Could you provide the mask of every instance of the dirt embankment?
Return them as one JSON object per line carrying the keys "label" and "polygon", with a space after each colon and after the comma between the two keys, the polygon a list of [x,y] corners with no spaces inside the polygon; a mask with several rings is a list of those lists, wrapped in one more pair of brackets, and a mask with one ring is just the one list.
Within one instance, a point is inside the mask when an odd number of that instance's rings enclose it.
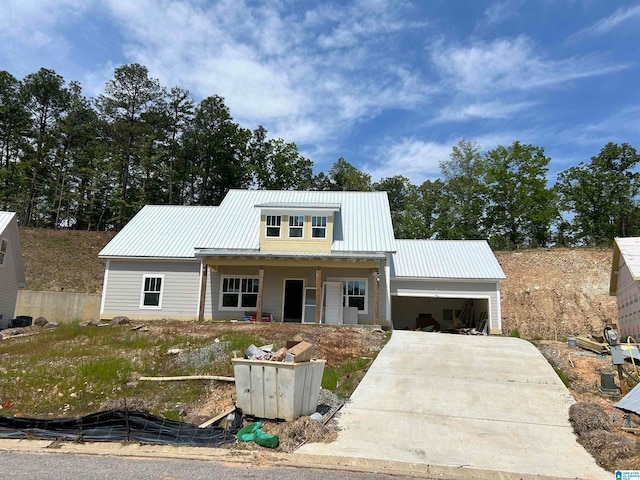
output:
{"label": "dirt embankment", "polygon": [[501,286],[503,332],[508,334],[517,328],[522,338],[560,340],[570,336],[600,334],[605,325],[617,321],[617,308],[615,298],[608,294],[613,249],[578,248],[560,249],[537,249],[518,252],[496,252],[496,256],[507,278]]}

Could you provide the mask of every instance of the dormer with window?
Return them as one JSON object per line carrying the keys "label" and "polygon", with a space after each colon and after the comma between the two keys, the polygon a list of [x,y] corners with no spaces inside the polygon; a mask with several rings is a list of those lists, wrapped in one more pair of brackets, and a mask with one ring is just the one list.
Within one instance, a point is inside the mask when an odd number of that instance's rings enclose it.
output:
{"label": "dormer with window", "polygon": [[281,202],[255,205],[261,212],[260,237],[260,250],[267,252],[299,252],[330,253],[333,240],[333,230],[336,214],[340,209],[340,204],[300,203],[285,203]]}

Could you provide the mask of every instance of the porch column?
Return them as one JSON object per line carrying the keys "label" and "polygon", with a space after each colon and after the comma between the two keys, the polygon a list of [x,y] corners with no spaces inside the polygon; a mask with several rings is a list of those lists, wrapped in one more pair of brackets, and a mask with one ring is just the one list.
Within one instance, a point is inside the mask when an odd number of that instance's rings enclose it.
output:
{"label": "porch column", "polygon": [[206,298],[207,282],[208,272],[208,266],[203,258],[201,265],[201,279],[200,292],[199,303],[198,320],[202,322],[204,319],[205,308]]}
{"label": "porch column", "polygon": [[319,324],[321,320],[321,312],[322,290],[322,273],[320,267],[316,267],[315,283],[316,285],[316,296],[315,301],[316,305],[315,314],[315,323]]}
{"label": "porch column", "polygon": [[260,265],[259,268],[259,281],[257,301],[256,312],[256,322],[262,322],[262,312],[263,294],[264,272],[264,266]]}
{"label": "porch column", "polygon": [[380,274],[378,268],[373,273],[373,285],[374,307],[374,325],[380,325],[379,312],[379,280]]}

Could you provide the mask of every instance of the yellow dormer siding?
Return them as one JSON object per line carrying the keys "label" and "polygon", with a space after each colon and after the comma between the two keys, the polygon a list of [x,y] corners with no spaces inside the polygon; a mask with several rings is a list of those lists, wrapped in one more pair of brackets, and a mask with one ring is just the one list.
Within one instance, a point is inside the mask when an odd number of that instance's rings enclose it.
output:
{"label": "yellow dormer siding", "polygon": [[[260,252],[282,252],[286,251],[295,252],[330,253],[333,240],[334,217],[332,212],[315,212],[311,214],[305,214],[294,211],[284,211],[276,213],[270,212],[261,214],[260,231]],[[325,233],[322,239],[321,233]]]}

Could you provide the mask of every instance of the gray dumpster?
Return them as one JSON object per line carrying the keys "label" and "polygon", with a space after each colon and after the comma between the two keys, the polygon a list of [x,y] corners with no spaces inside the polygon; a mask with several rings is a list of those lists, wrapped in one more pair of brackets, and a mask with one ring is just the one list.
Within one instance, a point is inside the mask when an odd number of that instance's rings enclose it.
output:
{"label": "gray dumpster", "polygon": [[320,388],[326,360],[312,360],[308,362],[292,363],[242,359],[232,359],[237,395],[237,405],[242,409],[244,414],[266,419],[280,419],[291,421],[301,416],[310,415],[316,411]]}

